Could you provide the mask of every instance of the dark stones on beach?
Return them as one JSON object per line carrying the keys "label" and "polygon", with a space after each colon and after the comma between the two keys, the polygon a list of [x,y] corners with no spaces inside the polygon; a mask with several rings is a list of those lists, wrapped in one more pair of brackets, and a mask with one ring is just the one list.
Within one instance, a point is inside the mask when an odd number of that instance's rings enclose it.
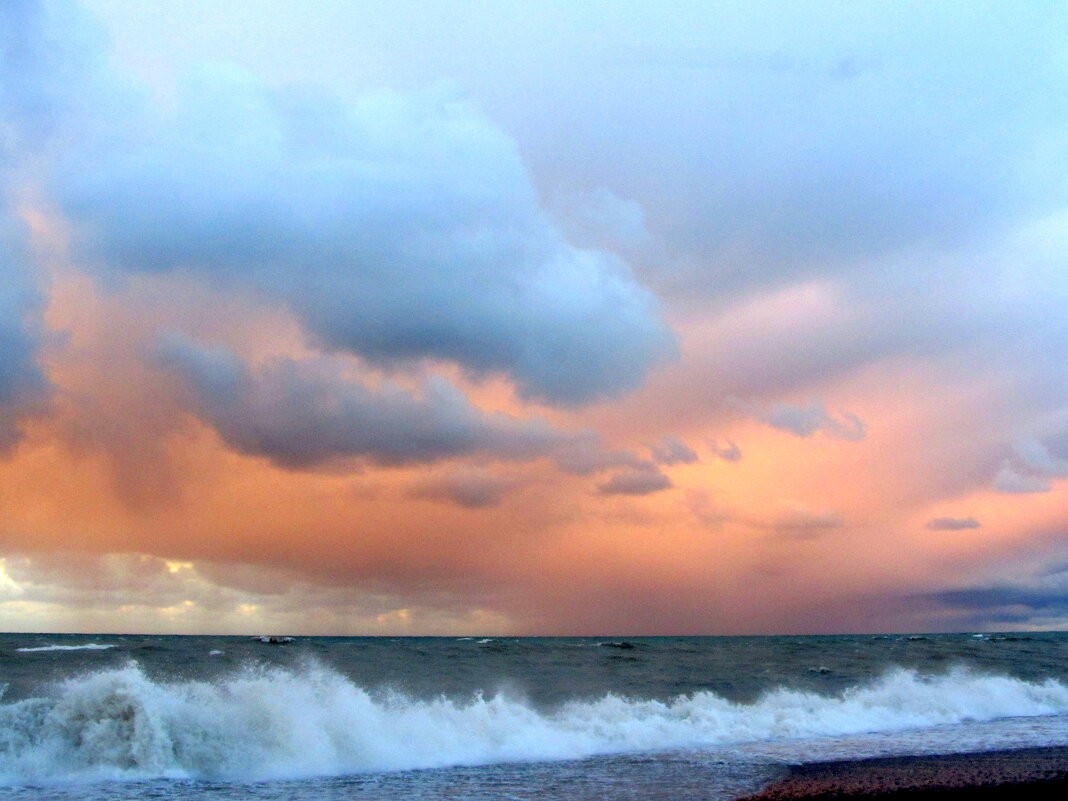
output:
{"label": "dark stones on beach", "polygon": [[898,757],[816,763],[791,767],[787,776],[744,801],[768,801],[864,799],[868,801],[883,799],[946,801],[977,801],[1037,798],[1051,792],[1063,794],[1068,785],[1068,748],[1058,747],[960,754]]}

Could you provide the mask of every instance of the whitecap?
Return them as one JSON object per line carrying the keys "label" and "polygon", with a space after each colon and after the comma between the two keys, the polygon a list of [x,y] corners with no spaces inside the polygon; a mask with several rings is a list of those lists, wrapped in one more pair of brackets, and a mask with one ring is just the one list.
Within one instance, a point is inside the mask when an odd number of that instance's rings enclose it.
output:
{"label": "whitecap", "polygon": [[88,644],[68,645],[59,645],[55,644],[35,647],[23,647],[15,649],[18,652],[23,653],[40,652],[63,651],[96,650],[107,650],[115,647],[115,644],[108,644],[86,643]]}

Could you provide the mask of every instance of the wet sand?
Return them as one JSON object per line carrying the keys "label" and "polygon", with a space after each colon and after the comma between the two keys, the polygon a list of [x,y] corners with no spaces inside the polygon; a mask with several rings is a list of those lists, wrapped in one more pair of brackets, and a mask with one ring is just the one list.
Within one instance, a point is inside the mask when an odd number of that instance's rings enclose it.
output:
{"label": "wet sand", "polygon": [[1055,792],[1063,797],[1068,788],[1068,747],[1046,748],[931,756],[899,757],[817,763],[790,767],[787,775],[758,794],[748,797],[745,801],[786,801],[792,799],[896,799],[900,801],[976,801],[1043,798]]}

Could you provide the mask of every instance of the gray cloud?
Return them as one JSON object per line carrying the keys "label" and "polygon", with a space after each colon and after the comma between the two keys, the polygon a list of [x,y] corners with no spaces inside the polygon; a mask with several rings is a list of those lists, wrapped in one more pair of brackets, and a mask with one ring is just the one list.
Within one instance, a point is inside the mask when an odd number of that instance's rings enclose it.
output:
{"label": "gray cloud", "polygon": [[690,464],[700,461],[695,451],[678,438],[672,435],[665,435],[660,441],[649,446],[652,458],[658,463],[666,465],[685,464]]}
{"label": "gray cloud", "polygon": [[926,525],[926,527],[933,530],[946,531],[955,531],[981,528],[980,522],[974,518],[970,517],[964,518],[940,517],[930,520]]}
{"label": "gray cloud", "polygon": [[1068,587],[1054,585],[1036,586],[1002,584],[970,587],[940,591],[918,596],[925,601],[933,601],[940,605],[957,611],[968,624],[976,626],[1004,624],[1013,625],[1041,622],[1062,627],[1068,618]]}
{"label": "gray cloud", "polygon": [[[311,580],[298,570],[222,562],[177,563],[142,553],[114,553],[103,555],[69,552],[7,554],[1,561],[13,583],[3,587],[8,600],[57,607],[63,611],[46,618],[54,624],[62,620],[64,630],[103,630],[106,625],[147,625],[153,630],[185,630],[191,623],[230,633],[263,633],[257,627],[267,624],[275,631],[335,633],[346,624],[358,628],[373,623],[375,616],[413,603],[410,597],[389,593],[372,582],[355,583],[350,579],[338,586]],[[425,600],[445,611],[459,603],[455,597],[441,597],[430,592]],[[180,617],[160,620],[158,609],[167,606]]]}
{"label": "gray cloud", "polygon": [[597,434],[589,430],[578,434],[560,446],[554,457],[558,467],[564,472],[573,475],[584,476],[610,469],[623,468],[639,471],[655,471],[655,465],[651,462],[641,458],[631,451],[623,449],[607,449]]}
{"label": "gray cloud", "polygon": [[286,303],[327,348],[346,350],[383,365],[429,358],[453,361],[475,374],[504,373],[514,380],[522,397],[576,405],[637,387],[651,367],[674,353],[674,338],[661,319],[656,298],[635,281],[627,266],[609,252],[571,247],[544,214],[513,141],[454,93],[443,90],[407,95],[379,92],[352,104],[294,90],[274,90],[235,68],[204,69],[184,84],[173,115],[144,108],[140,119],[125,118],[121,131],[87,129],[60,154],[49,187],[76,228],[73,243],[81,259],[110,274],[188,272],[226,289],[250,289]]}
{"label": "gray cloud", "polygon": [[414,483],[410,490],[411,497],[422,498],[455,504],[468,509],[482,509],[499,505],[507,492],[516,486],[516,481],[477,469],[452,470],[444,474],[426,477]]}
{"label": "gray cloud", "polygon": [[[466,456],[515,461],[549,458],[566,474],[586,475],[621,467],[640,472],[656,471],[654,465],[631,451],[607,449],[598,435],[590,430],[566,431],[556,429],[540,418],[520,418],[498,412],[484,412],[470,402],[456,386],[437,376],[423,380],[415,391],[386,380],[373,386],[354,372],[352,364],[343,358],[313,357],[302,360],[277,357],[253,368],[227,347],[207,347],[181,334],[173,333],[160,337],[154,357],[158,365],[182,378],[189,389],[192,410],[215,428],[230,446],[242,452],[265,457],[288,469],[309,469],[359,457],[381,465],[419,464]],[[475,497],[480,491],[469,481],[468,494]],[[453,492],[459,497],[465,491],[454,485]],[[480,492],[492,494],[487,481]]]}
{"label": "gray cloud", "polygon": [[602,495],[629,495],[638,496],[650,494],[672,488],[673,484],[670,478],[654,467],[639,468],[622,471],[613,475],[606,481],[598,485],[598,492]]}
{"label": "gray cloud", "polygon": [[42,401],[48,390],[47,382],[36,362],[39,334],[36,318],[40,302],[27,251],[26,231],[18,216],[15,195],[17,188],[26,178],[19,173],[18,157],[26,143],[38,142],[30,133],[46,134],[30,125],[36,93],[32,88],[36,73],[32,68],[25,77],[21,74],[23,68],[34,64],[44,56],[39,50],[20,47],[20,29],[37,27],[40,10],[34,3],[10,3],[0,8],[0,451],[8,451],[19,439],[18,419]]}
{"label": "gray cloud", "polygon": [[994,479],[993,486],[997,491],[1008,494],[1032,494],[1045,493],[1052,490],[1052,485],[1047,478],[1036,475],[1023,473],[1007,461],[1000,468]]}
{"label": "gray cloud", "polygon": [[1012,444],[1012,455],[1004,460],[993,481],[994,489],[1007,494],[1029,494],[1050,492],[1052,488],[1051,480],[1068,477],[1068,461],[1052,454],[1045,444],[1034,436],[1018,437]]}
{"label": "gray cloud", "polygon": [[280,357],[252,369],[226,348],[205,348],[183,337],[174,334],[160,341],[159,364],[183,377],[191,388],[197,413],[214,426],[231,446],[243,452],[265,456],[283,467],[306,468],[345,458],[362,457],[383,465],[422,463],[471,454],[487,454],[497,458],[518,460],[550,455],[559,446],[571,442],[572,437],[556,431],[542,419],[520,419],[500,413],[486,413],[471,404],[460,391],[443,379],[428,378],[415,393],[387,381],[375,388],[346,374],[346,366],[341,360],[323,357],[299,361]]}
{"label": "gray cloud", "polygon": [[1044,444],[1035,437],[1020,437],[1013,444],[1013,450],[1018,460],[1027,468],[1039,474],[1054,478],[1068,477],[1068,461],[1054,456]]}
{"label": "gray cloud", "polygon": [[856,415],[848,412],[839,412],[841,419],[834,418],[819,400],[811,400],[808,405],[791,405],[783,403],[775,403],[767,409],[757,414],[758,419],[770,426],[793,434],[799,437],[807,438],[818,432],[830,437],[851,441],[859,441],[865,439],[867,427]]}
{"label": "gray cloud", "polygon": [[[657,3],[621,2],[613,26],[602,25],[603,9],[594,4],[539,3],[518,18],[490,5],[473,9],[453,31],[417,2],[370,2],[331,17],[353,50],[375,56],[348,60],[309,50],[298,64],[279,65],[271,29],[293,29],[298,41],[314,41],[316,17],[272,6],[250,21],[218,23],[241,35],[242,55],[274,78],[327,74],[349,85],[423,85],[440,77],[443,67],[485,105],[492,117],[517,136],[545,187],[570,186],[578,196],[603,188],[641,204],[652,229],[668,234],[688,270],[670,269],[677,295],[701,304],[735,288],[865,269],[889,252],[984,238],[1013,214],[1031,213],[1057,191],[1065,153],[1052,144],[1063,118],[1065,77],[1058,67],[1065,11],[1046,4],[1003,10],[967,2],[944,2],[917,15],[899,4],[867,4],[847,14],[775,2],[708,9],[673,0]],[[406,46],[382,50],[401,31]]]}
{"label": "gray cloud", "polygon": [[[1064,76],[1053,68],[1060,45],[1052,31],[1064,22],[1063,13],[1037,9],[1014,15],[993,14],[968,3],[946,3],[921,21],[902,7],[873,5],[848,16],[762,4],[705,14],[678,3],[658,4],[655,19],[686,19],[685,28],[655,23],[652,9],[629,3],[624,24],[589,40],[593,10],[576,10],[575,38],[548,42],[535,33],[515,37],[514,47],[541,46],[556,62],[524,80],[501,59],[502,72],[476,77],[474,63],[468,64],[472,84],[494,100],[501,119],[513,119],[539,171],[551,175],[550,184],[571,182],[579,193],[603,185],[643,204],[653,230],[667,231],[680,258],[660,277],[668,291],[695,304],[756,285],[868,270],[884,255],[929,245],[948,246],[983,238],[1009,215],[1039,209],[1057,189],[1050,176],[1038,174],[1029,160],[1063,111]],[[540,91],[567,105],[569,120],[584,133],[563,143],[551,134],[552,115],[531,114],[518,100]],[[1008,125],[988,112],[994,96],[1014,122]],[[531,94],[507,97],[509,84],[519,79]],[[1055,147],[1040,151],[1061,166],[1065,155]],[[968,151],[969,142],[983,141],[983,154]],[[928,90],[918,102],[913,88],[919,84]],[[560,74],[575,76],[563,89]],[[612,93],[596,91],[610,82]]]}
{"label": "gray cloud", "polygon": [[711,439],[707,442],[710,451],[718,458],[730,462],[739,462],[742,458],[742,452],[736,443],[728,438],[726,446],[720,447],[716,439]]}

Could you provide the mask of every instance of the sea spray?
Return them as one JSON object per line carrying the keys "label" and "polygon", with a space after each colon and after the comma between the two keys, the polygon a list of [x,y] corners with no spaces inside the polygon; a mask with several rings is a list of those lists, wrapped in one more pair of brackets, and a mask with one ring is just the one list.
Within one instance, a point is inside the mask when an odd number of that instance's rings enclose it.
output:
{"label": "sea spray", "polygon": [[371,694],[337,673],[316,664],[293,670],[277,668],[243,669],[215,681],[157,682],[133,664],[64,680],[37,697],[0,705],[0,779],[7,783],[175,777],[252,780],[507,762],[566,759],[601,754],[686,747],[715,747],[798,738],[895,731],[1015,716],[1051,715],[1068,712],[1068,686],[1053,679],[1033,683],[961,669],[933,677],[899,669],[834,696],[779,688],[748,704],[735,703],[710,692],[697,692],[666,701],[607,695],[591,701],[573,701],[546,711],[506,694],[421,700],[398,694]]}

